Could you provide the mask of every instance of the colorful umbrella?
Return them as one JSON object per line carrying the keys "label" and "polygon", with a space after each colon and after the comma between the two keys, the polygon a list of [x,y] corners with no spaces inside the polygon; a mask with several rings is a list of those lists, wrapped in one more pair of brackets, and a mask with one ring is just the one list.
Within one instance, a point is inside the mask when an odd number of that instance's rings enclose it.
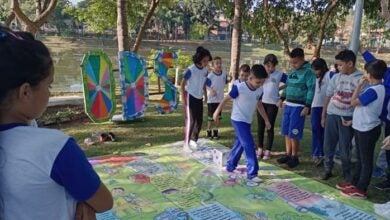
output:
{"label": "colorful umbrella", "polygon": [[138,55],[131,52],[125,51],[119,53],[120,71],[121,85],[121,89],[123,112],[123,120],[132,120],[143,116],[145,111],[147,107],[149,97],[148,86],[148,74],[146,68],[146,64],[144,60]]}
{"label": "colorful umbrella", "polygon": [[158,101],[157,108],[160,114],[168,113],[177,109],[178,103],[177,89],[173,83],[172,83],[168,77],[168,70],[173,67],[173,62],[178,58],[176,52],[170,49],[166,49],[159,52],[158,53],[155,59],[155,69],[158,76],[162,79],[165,84],[165,92],[162,98]]}
{"label": "colorful umbrella", "polygon": [[115,83],[112,69],[112,65],[110,60],[106,54],[101,51],[88,52],[88,53],[84,55],[81,65],[81,70],[84,92],[85,107],[86,113],[90,119],[94,122],[104,122],[109,121],[112,117],[114,113],[116,108],[115,93]]}

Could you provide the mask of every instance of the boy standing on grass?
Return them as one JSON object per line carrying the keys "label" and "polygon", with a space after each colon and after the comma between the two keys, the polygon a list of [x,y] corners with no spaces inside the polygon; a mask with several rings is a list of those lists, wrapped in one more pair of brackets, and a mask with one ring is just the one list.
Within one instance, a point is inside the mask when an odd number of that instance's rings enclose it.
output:
{"label": "boy standing on grass", "polygon": [[282,94],[281,99],[278,104],[282,108],[284,99],[286,102],[283,113],[281,133],[285,136],[286,154],[284,157],[278,159],[277,162],[281,164],[287,164],[289,168],[294,168],[299,165],[298,153],[299,151],[299,142],[303,136],[305,117],[308,113],[313,100],[315,88],[316,80],[315,74],[311,67],[310,63],[306,62],[304,58],[304,51],[300,48],[296,48],[290,52],[290,61],[292,69],[288,74],[286,86]]}
{"label": "boy standing on grass", "polygon": [[[341,194],[348,197],[363,199],[367,198],[367,189],[371,178],[373,167],[374,149],[381,132],[381,121],[380,117],[385,99],[385,88],[382,83],[383,77],[386,71],[387,67],[385,62],[381,60],[375,60],[365,64],[365,69],[368,75],[361,78],[352,96],[351,105],[355,107],[353,114],[353,119],[352,126],[354,130],[357,152],[357,164],[355,173],[352,182],[337,183],[336,187],[341,190]],[[363,88],[367,81],[369,85],[368,89],[363,89]]]}
{"label": "boy standing on grass", "polygon": [[363,74],[355,68],[356,56],[352,50],[344,50],[334,57],[340,73],[335,75],[328,84],[322,115],[321,124],[325,129],[324,138],[324,172],[321,176],[321,180],[328,180],[332,175],[332,171],[334,164],[333,158],[337,144],[339,145],[343,176],[346,182],[352,182],[351,161],[351,143],[353,136],[353,130],[351,125],[354,108],[351,104],[352,96],[358,85],[358,83]]}
{"label": "boy standing on grass", "polygon": [[252,134],[251,133],[251,124],[253,120],[253,114],[257,108],[264,119],[266,123],[266,128],[270,130],[271,126],[266,113],[259,101],[263,93],[262,86],[268,75],[265,69],[262,65],[252,65],[250,76],[247,81],[234,85],[229,94],[222,101],[214,113],[213,117],[215,121],[219,122],[219,115],[227,101],[233,99],[233,107],[231,115],[231,119],[235,134],[235,140],[227,162],[226,170],[229,172],[233,172],[236,168],[243,152],[246,154],[247,178],[254,182],[263,182],[258,176],[259,165],[256,156],[255,146]]}
{"label": "boy standing on grass", "polygon": [[[219,122],[213,120],[213,115],[219,104],[223,100],[224,96],[224,89],[228,82],[227,75],[222,69],[222,61],[221,57],[215,57],[212,62],[213,66],[213,72],[209,73],[207,78],[211,81],[211,88],[207,92],[208,120],[207,134],[207,138],[213,139],[218,139],[219,137],[218,130],[219,126]],[[214,121],[214,128],[212,131],[211,128]],[[223,118],[222,117],[220,112],[219,119]]]}

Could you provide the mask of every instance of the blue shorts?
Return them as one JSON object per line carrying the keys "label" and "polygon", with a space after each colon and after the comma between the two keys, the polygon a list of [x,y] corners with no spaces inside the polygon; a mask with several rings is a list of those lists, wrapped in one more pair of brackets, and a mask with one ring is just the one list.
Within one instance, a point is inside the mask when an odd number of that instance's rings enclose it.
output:
{"label": "blue shorts", "polygon": [[301,117],[300,114],[304,107],[302,106],[291,106],[285,105],[284,107],[282,119],[282,126],[281,131],[282,135],[287,136],[292,139],[300,140],[303,136],[303,132],[305,120],[305,117]]}

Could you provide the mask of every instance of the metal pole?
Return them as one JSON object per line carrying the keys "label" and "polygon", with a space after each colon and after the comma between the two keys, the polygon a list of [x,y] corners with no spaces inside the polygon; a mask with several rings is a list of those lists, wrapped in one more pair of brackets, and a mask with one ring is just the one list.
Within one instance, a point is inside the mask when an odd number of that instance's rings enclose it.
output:
{"label": "metal pole", "polygon": [[360,42],[360,32],[362,20],[363,10],[364,0],[356,0],[355,7],[355,13],[352,33],[350,49],[351,49],[356,55],[358,50]]}

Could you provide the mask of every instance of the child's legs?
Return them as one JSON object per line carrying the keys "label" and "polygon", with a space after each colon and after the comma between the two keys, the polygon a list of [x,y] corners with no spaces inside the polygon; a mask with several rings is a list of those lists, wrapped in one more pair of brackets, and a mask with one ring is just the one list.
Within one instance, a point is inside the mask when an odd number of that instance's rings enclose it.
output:
{"label": "child's legs", "polygon": [[199,137],[199,134],[201,130],[203,119],[203,103],[202,99],[197,99],[191,96],[190,97],[190,105],[189,105],[191,112],[193,125],[192,128],[191,136],[191,140],[197,141]]}
{"label": "child's legs", "polygon": [[285,141],[286,155],[287,155],[291,156],[292,152],[292,144],[291,139],[287,136],[285,136]]}
{"label": "child's legs", "polygon": [[361,170],[360,171],[360,176],[359,180],[356,185],[357,188],[364,191],[367,191],[368,186],[370,182],[373,168],[373,161],[375,145],[380,135],[381,130],[381,126],[377,126],[377,127],[367,132],[357,132],[359,137],[358,139],[359,145],[357,142],[356,144],[358,148],[360,159]]}
{"label": "child's legs", "polygon": [[285,141],[286,153],[287,155],[291,155],[291,144],[290,139],[288,136],[290,125],[290,115],[291,107],[286,105],[283,110],[282,120],[281,133],[281,134],[285,136]]}
{"label": "child's legs", "polygon": [[312,138],[312,156],[323,156],[323,149],[324,133],[324,129],[321,125],[321,123],[322,107],[315,107],[311,109],[311,118]]}
{"label": "child's legs", "polygon": [[342,123],[341,118],[338,122],[339,131],[338,129],[339,137],[339,141],[340,157],[342,164],[342,170],[344,179],[348,182],[352,182],[352,176],[351,155],[352,141],[353,135],[353,131],[352,127],[343,126]]}
{"label": "child's legs", "polygon": [[251,132],[251,125],[247,123],[243,122],[232,121],[237,138],[238,138],[245,153],[246,158],[247,172],[247,176],[250,180],[251,179],[257,176],[259,168],[258,161],[256,157],[255,146],[253,138]]}
{"label": "child's legs", "polygon": [[271,124],[271,129],[267,130],[267,139],[266,150],[270,150],[271,152],[272,148],[274,139],[274,127],[278,111],[278,107],[276,105],[270,104],[265,104],[265,109]]}
{"label": "child's legs", "polygon": [[303,131],[304,127],[305,117],[300,116],[301,112],[303,109],[303,107],[291,107],[293,108],[290,115],[290,124],[288,137],[290,138],[291,146],[291,154],[292,156],[296,156],[298,155],[299,147],[299,140],[302,139],[303,135]]}
{"label": "child's legs", "polygon": [[237,166],[242,154],[243,150],[244,150],[237,136],[236,134],[233,146],[229,154],[229,156],[227,162],[227,168],[226,166],[227,171],[231,172],[236,169]]}
{"label": "child's legs", "polygon": [[215,109],[213,107],[213,103],[209,103],[207,104],[208,110],[208,120],[207,129],[210,130],[212,126],[214,120],[213,119],[213,115],[215,111]]}
{"label": "child's legs", "polygon": [[[218,129],[220,125],[220,121],[222,118],[222,112],[220,112],[218,117],[219,117],[220,120],[218,122],[214,121],[214,125],[216,129]],[[218,107],[220,103],[212,103],[213,107],[212,105],[213,111],[213,115],[214,113]]]}
{"label": "child's legs", "polygon": [[192,112],[190,106],[191,99],[189,94],[186,91],[185,94],[185,100],[183,100],[184,104],[185,119],[184,138],[184,144],[189,144],[191,135],[192,134],[193,126],[194,126]]}
{"label": "child's legs", "polygon": [[331,172],[333,168],[334,164],[333,158],[334,156],[336,147],[339,140],[339,130],[338,125],[339,125],[338,121],[341,121],[340,117],[335,115],[327,115],[326,120],[325,130],[324,137],[324,167],[326,172]]}
{"label": "child's legs", "polygon": [[[261,115],[260,115],[258,111],[256,111],[257,115],[258,125],[257,133],[258,139],[258,146],[261,148],[265,147],[264,146],[264,138],[265,126],[265,122]],[[263,105],[264,107],[264,104]]]}

